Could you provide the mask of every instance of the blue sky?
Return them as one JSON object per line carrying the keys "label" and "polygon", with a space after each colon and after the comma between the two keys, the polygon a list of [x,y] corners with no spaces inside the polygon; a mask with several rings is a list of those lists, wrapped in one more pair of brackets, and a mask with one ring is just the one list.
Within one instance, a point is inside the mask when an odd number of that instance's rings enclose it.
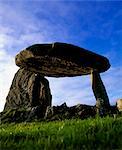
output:
{"label": "blue sky", "polygon": [[[44,0],[45,1],[37,0],[34,1],[30,0],[0,0],[0,111],[2,111],[5,103],[5,99],[7,95],[9,89],[14,75],[18,69],[14,62],[14,58],[17,53],[21,50],[27,47],[36,43],[63,42],[70,43],[87,49],[97,53],[105,56],[109,59],[111,64],[111,68],[106,72],[101,74],[104,83],[106,87],[111,104],[115,104],[115,103],[118,98],[122,98],[122,42],[122,1],[74,1],[66,0],[68,1]],[[53,97],[53,105],[59,105],[65,101],[68,105],[74,105],[78,103],[88,104],[95,105],[95,99],[91,89],[91,85],[90,76],[80,76],[82,77],[64,78],[48,78],[50,82],[50,85]]]}

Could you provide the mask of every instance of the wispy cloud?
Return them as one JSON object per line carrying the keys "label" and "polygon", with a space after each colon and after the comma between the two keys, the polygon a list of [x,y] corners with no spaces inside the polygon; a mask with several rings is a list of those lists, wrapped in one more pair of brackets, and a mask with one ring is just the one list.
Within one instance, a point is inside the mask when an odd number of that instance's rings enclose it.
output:
{"label": "wispy cloud", "polygon": [[[121,83],[122,77],[121,48],[122,46],[120,41],[121,31],[121,15],[122,15],[119,3],[109,2],[86,2],[60,1],[62,2],[54,1],[42,1],[44,2],[36,1],[35,2],[29,1],[24,2],[22,1],[14,2],[16,1],[0,1],[0,111],[2,110],[4,105],[7,94],[14,75],[18,68],[16,66],[14,62],[14,57],[21,49],[25,48],[30,45],[37,43],[53,42],[57,41],[70,43],[93,50],[98,53],[105,55],[109,58],[112,65],[111,69],[107,72],[101,75],[110,98],[110,102],[113,104],[115,103],[116,99],[122,97]],[[91,85],[90,76],[83,76],[85,77],[65,78],[56,79],[54,78],[48,78],[50,82],[51,89],[53,97],[53,104],[58,105],[66,101],[68,105],[73,105],[79,103],[91,104],[95,105],[95,99],[92,92]]]}
{"label": "wispy cloud", "polygon": [[107,72],[103,74],[105,75],[102,75],[104,83],[105,83],[106,88],[108,92],[108,96],[109,94],[111,104],[115,104],[117,99],[118,99],[122,98],[122,87],[121,89],[122,85],[122,81],[121,83],[122,77],[122,68],[121,66],[119,67],[111,67],[111,69]]}
{"label": "wispy cloud", "polygon": [[12,82],[12,80],[14,76],[14,75],[18,68],[15,64],[14,62],[14,58],[11,56],[7,54],[5,50],[1,50],[0,48],[0,111],[2,111],[3,110],[6,98],[7,95]]}
{"label": "wispy cloud", "polygon": [[49,82],[50,80],[50,85],[53,97],[53,104],[56,105],[60,104],[64,102],[68,102],[66,103],[70,106],[78,103],[91,104],[95,104],[95,100],[93,96],[93,93],[91,89],[90,77],[88,76],[83,76],[79,77],[75,77],[57,78],[48,78]]}

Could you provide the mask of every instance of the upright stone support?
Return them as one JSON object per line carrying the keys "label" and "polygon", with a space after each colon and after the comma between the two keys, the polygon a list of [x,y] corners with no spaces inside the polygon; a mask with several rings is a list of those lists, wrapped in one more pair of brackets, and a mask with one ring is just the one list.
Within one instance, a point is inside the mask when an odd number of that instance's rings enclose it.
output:
{"label": "upright stone support", "polygon": [[92,82],[92,87],[94,95],[96,99],[96,103],[97,113],[102,116],[103,115],[104,115],[109,111],[110,105],[108,96],[104,85],[100,76],[100,75],[97,70],[92,70],[91,74]]}
{"label": "upright stone support", "polygon": [[51,106],[52,101],[52,97],[50,89],[48,80],[43,76],[42,76],[39,74],[35,74],[35,73],[28,70],[24,68],[22,68],[18,70],[14,78],[10,89],[8,95],[6,99],[6,103],[4,109],[4,111],[7,111],[11,109],[21,109],[21,108],[25,109],[25,111],[29,108],[37,107],[38,106],[42,108],[42,113],[44,113],[43,115],[44,115],[47,107],[50,106]]}

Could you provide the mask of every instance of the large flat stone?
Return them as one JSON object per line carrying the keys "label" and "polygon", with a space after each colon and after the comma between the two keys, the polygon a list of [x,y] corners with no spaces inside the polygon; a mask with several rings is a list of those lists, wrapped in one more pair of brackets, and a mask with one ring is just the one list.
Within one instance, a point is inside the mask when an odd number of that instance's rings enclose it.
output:
{"label": "large flat stone", "polygon": [[22,67],[28,68],[31,72],[32,71],[36,73],[39,73],[45,76],[56,77],[75,76],[86,75],[91,73],[91,70],[97,70],[99,73],[104,72],[109,69],[110,65],[108,59],[105,57],[92,52],[76,46],[70,44],[62,43],[55,43],[51,44],[39,44],[33,45],[20,52],[16,57],[15,61],[17,66]]}

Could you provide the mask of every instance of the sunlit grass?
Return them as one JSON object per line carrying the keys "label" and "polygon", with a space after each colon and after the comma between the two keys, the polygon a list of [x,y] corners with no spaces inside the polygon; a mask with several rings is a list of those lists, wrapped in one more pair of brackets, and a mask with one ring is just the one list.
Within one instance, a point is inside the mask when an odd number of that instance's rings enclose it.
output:
{"label": "sunlit grass", "polygon": [[0,127],[0,136],[1,148],[0,150],[17,150],[15,149],[22,150],[39,150],[44,149],[51,150],[67,149],[71,150],[71,149],[75,150],[86,149],[92,150],[91,149],[122,149],[122,119],[121,117],[117,118],[113,118],[108,117],[104,118],[99,118],[83,120],[67,120],[63,121],[47,122],[42,122],[24,123],[14,124],[16,123],[6,124],[1,124]]}

